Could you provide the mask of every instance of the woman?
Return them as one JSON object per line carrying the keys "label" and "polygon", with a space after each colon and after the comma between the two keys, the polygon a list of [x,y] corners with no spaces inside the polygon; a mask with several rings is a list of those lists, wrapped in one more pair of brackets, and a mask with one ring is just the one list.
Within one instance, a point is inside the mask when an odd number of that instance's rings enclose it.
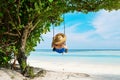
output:
{"label": "woman", "polygon": [[66,52],[66,54],[68,50],[66,44],[65,45],[66,41],[66,37],[63,33],[59,33],[53,37],[52,45],[53,49],[53,51],[55,51],[59,53],[63,53]]}

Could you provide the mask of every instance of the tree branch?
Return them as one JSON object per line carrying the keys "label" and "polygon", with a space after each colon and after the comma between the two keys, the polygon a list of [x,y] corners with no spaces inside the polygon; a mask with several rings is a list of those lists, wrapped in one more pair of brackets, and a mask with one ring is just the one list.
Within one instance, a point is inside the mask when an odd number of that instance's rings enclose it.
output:
{"label": "tree branch", "polygon": [[17,34],[12,33],[6,32],[2,34],[6,35],[15,36],[20,36]]}
{"label": "tree branch", "polygon": [[22,49],[25,50],[26,43],[30,30],[31,26],[30,28],[31,25],[31,22],[29,22],[24,28],[24,29],[21,40],[21,51]]}
{"label": "tree branch", "polygon": [[12,45],[17,43],[17,41],[15,41],[15,42],[7,44],[2,45],[0,48],[4,48],[4,47]]}
{"label": "tree branch", "polygon": [[39,24],[41,20],[39,20],[33,25],[32,21],[29,26],[30,28],[29,32],[28,33],[28,37],[30,35],[31,31],[35,29],[35,27]]}
{"label": "tree branch", "polygon": [[31,31],[39,24],[41,20],[39,19],[36,23],[31,29]]}
{"label": "tree branch", "polygon": [[19,14],[20,4],[20,0],[18,0],[18,4],[17,11],[18,23],[19,24],[21,24],[21,20]]}

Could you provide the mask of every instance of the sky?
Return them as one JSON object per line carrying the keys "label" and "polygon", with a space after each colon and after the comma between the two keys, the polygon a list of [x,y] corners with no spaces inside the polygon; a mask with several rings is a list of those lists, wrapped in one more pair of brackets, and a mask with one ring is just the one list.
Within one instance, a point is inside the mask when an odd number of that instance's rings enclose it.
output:
{"label": "sky", "polygon": [[[112,11],[110,12],[103,10],[102,10],[98,12],[91,12],[87,14],[79,13],[81,12],[68,13],[64,15],[65,17],[65,25],[66,29],[65,30],[67,38],[67,39],[66,43],[69,49],[120,49],[120,10],[116,11]],[[51,45],[53,34],[53,29],[51,25],[51,31],[46,34],[43,34],[42,36],[44,40],[40,43],[38,43],[36,49],[51,49]],[[64,25],[62,22],[61,25],[56,27],[55,28],[55,34],[59,33],[64,32]]]}

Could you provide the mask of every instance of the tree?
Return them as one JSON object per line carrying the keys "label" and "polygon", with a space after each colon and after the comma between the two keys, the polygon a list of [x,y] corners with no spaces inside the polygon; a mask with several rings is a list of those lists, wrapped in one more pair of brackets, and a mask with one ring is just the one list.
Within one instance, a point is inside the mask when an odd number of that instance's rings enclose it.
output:
{"label": "tree", "polygon": [[41,35],[46,33],[46,32],[50,31],[50,28],[51,24],[59,25],[63,20],[61,16],[62,15],[68,12],[72,12],[76,11],[86,13],[93,11],[97,11],[101,9],[109,10],[109,11],[113,10],[117,10],[120,9],[120,1],[118,0],[1,0],[0,3],[1,4],[0,7],[0,54],[4,54],[7,58],[8,53],[10,55],[12,55],[13,52],[17,57],[18,62],[19,62],[22,74],[25,74],[27,71],[27,61],[26,63],[27,57],[32,50],[34,50],[34,48],[37,44],[37,42],[39,42],[44,39],[42,39]]}

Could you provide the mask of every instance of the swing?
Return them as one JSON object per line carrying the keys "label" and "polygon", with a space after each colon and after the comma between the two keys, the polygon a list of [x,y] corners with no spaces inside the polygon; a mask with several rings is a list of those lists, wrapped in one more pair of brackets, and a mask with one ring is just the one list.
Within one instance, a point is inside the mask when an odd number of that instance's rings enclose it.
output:
{"label": "swing", "polygon": [[[53,51],[55,51],[59,53],[65,53],[63,52],[67,53],[68,50],[66,45],[66,41],[65,28],[65,20],[64,22],[64,33],[59,33],[55,35],[54,34],[55,30],[54,32],[54,25],[53,28],[53,38],[52,45]],[[63,17],[64,19],[64,16]]]}

